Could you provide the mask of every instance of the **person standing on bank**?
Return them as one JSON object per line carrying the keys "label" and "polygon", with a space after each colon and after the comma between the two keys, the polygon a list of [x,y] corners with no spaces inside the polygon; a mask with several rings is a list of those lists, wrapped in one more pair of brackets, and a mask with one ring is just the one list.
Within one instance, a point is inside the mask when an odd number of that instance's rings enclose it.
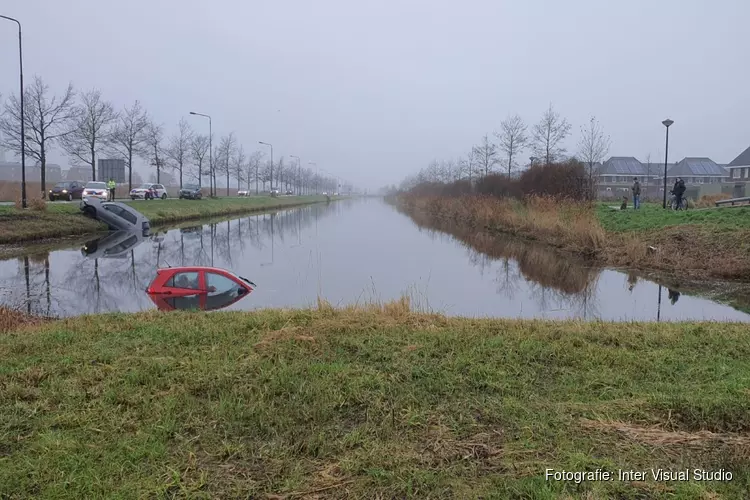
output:
{"label": "person standing on bank", "polygon": [[115,192],[116,184],[115,182],[111,177],[107,183],[108,190],[109,188],[110,201],[115,201]]}
{"label": "person standing on bank", "polygon": [[631,189],[633,194],[633,201],[634,209],[640,209],[640,203],[641,187],[638,178],[634,176],[634,183]]}

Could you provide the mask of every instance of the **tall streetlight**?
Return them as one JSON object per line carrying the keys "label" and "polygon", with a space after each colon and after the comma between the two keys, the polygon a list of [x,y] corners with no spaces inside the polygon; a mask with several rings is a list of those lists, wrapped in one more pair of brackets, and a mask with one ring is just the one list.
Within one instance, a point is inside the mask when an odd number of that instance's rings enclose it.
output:
{"label": "tall streetlight", "polygon": [[668,151],[669,131],[669,127],[675,122],[670,119],[665,119],[662,123],[666,128],[666,134],[665,157],[664,171],[663,186],[664,190],[663,195],[663,208],[666,209],[667,205],[666,199],[667,199],[666,192],[667,194],[667,173]]}
{"label": "tall streetlight", "polygon": [[271,151],[270,158],[270,190],[272,193],[273,189],[273,146],[269,143],[259,141],[259,144],[265,145],[269,146]]}
{"label": "tall streetlight", "polygon": [[530,168],[533,167],[534,162],[537,158],[532,156],[531,158],[530,156]]}
{"label": "tall streetlight", "polygon": [[316,191],[316,195],[319,194],[318,183],[318,178],[319,174],[317,166],[318,165],[314,162],[310,162],[307,164],[314,166],[315,166],[316,170],[316,179],[315,177],[316,182],[315,187]]}
{"label": "tall streetlight", "polygon": [[25,134],[24,95],[23,72],[22,41],[22,34],[21,23],[17,20],[8,16],[0,15],[1,18],[14,22],[18,25],[19,53],[20,93],[20,117],[21,125],[20,129],[21,141],[21,168],[22,180],[21,184],[22,196],[22,208],[27,208],[26,178],[25,161]]}
{"label": "tall streetlight", "polygon": [[292,155],[289,156],[292,158],[296,158],[298,161],[298,195],[301,195],[301,160],[298,156]]}
{"label": "tall streetlight", "polygon": [[[210,116],[205,114],[197,113],[192,111],[188,114],[208,118],[209,122],[209,170],[210,192],[210,196],[214,196],[213,185],[213,178],[212,147],[212,121]],[[199,187],[200,187],[202,175],[199,172]]]}

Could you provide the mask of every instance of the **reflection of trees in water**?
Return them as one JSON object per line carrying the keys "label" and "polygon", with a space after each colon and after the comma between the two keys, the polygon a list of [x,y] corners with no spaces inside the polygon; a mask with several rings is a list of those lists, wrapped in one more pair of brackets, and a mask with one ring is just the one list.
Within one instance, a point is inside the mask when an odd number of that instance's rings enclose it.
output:
{"label": "reflection of trees in water", "polygon": [[17,258],[18,266],[18,272],[15,278],[3,283],[3,288],[0,292],[3,304],[16,308],[25,310],[28,314],[43,315],[51,315],[53,300],[51,290],[50,275],[49,252],[41,252]]}
{"label": "reflection of trees in water", "polygon": [[[522,278],[529,282],[531,294],[537,301],[541,309],[547,311],[577,309],[581,315],[588,317],[598,313],[594,298],[600,270],[586,266],[580,261],[564,257],[552,249],[520,240],[511,236],[498,236],[465,228],[451,222],[435,218],[427,214],[407,214],[419,227],[433,230],[428,232],[431,238],[437,238],[435,231],[439,231],[457,240],[467,248],[470,262],[478,267],[482,275],[498,261],[502,262],[501,269],[496,271],[496,281],[498,285],[498,291],[511,298],[518,289]],[[510,260],[515,261],[516,265],[512,266]]]}

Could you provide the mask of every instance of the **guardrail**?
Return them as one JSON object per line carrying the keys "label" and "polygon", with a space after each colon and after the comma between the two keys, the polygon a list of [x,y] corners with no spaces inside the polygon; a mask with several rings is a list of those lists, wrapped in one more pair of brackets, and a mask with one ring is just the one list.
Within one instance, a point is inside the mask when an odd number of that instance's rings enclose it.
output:
{"label": "guardrail", "polygon": [[750,197],[742,197],[740,198],[736,198],[716,201],[714,206],[718,207],[724,205],[729,205],[734,206],[736,202],[737,203],[746,203],[750,202]]}

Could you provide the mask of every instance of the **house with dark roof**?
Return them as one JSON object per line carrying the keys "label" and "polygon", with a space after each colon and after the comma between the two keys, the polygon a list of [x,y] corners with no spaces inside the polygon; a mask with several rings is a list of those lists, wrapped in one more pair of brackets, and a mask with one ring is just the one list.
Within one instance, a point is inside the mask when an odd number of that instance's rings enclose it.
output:
{"label": "house with dark roof", "polygon": [[750,182],[750,147],[745,150],[731,162],[726,166],[730,173],[730,182],[739,182],[746,183]]}
{"label": "house with dark roof", "polygon": [[650,185],[654,185],[654,178],[659,176],[656,168],[650,170],[647,164],[642,163],[634,157],[609,157],[596,171],[598,188],[600,196],[621,196],[629,194],[635,178],[638,178],[644,191]]}
{"label": "house with dark roof", "polygon": [[686,157],[667,170],[667,177],[668,185],[673,184],[679,176],[687,185],[711,184],[718,184],[728,181],[727,173],[725,169],[710,159],[705,157]]}

